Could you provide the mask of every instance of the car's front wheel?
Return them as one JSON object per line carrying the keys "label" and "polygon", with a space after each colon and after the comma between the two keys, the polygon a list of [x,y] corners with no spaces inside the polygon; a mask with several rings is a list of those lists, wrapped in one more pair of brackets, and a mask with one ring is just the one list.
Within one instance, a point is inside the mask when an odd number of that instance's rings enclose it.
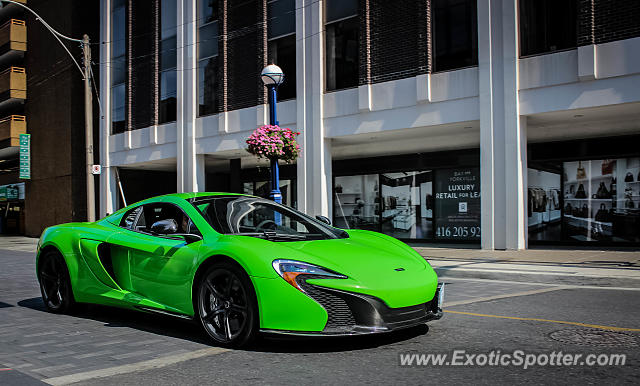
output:
{"label": "car's front wheel", "polygon": [[55,313],[68,313],[74,308],[75,304],[68,269],[65,260],[59,252],[51,250],[41,256],[38,266],[38,277],[43,301],[48,311]]}
{"label": "car's front wheel", "polygon": [[229,262],[223,261],[209,267],[199,282],[197,290],[197,316],[205,331],[216,344],[227,347],[239,347],[247,344],[255,338],[258,328],[258,316],[256,295],[248,275],[238,266]]}

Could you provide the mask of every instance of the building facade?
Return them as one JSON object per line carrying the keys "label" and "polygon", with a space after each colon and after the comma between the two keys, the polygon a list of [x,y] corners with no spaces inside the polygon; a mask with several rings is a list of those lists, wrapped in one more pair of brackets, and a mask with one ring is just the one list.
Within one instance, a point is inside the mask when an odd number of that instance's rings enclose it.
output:
{"label": "building facade", "polygon": [[100,89],[103,113],[100,126],[101,187],[98,213],[102,216],[134,201],[161,193],[214,190],[267,195],[268,167],[244,151],[246,138],[257,127],[267,123],[266,93],[258,74],[269,63],[277,64],[285,71],[285,82],[279,89],[278,115],[281,126],[298,129],[303,152],[296,164],[283,166],[281,174],[284,201],[311,215],[328,215],[338,227],[372,229],[404,239],[439,242],[471,242],[488,249],[522,249],[533,243],[640,246],[640,23],[640,3],[620,0],[424,0],[420,1],[342,0],[101,0]]}
{"label": "building facade", "polygon": [[[0,118],[0,163],[0,233],[24,233],[25,223],[25,181],[19,178],[19,151],[21,134],[27,134],[27,122],[24,109],[24,105],[27,97],[27,76],[25,68],[25,56],[27,52],[27,30],[24,11],[17,5],[12,4],[0,8]],[[26,0],[20,2],[26,4]]]}
{"label": "building facade", "polygon": [[[86,217],[85,126],[83,76],[67,52],[33,14],[16,4],[4,3],[0,11],[0,112],[0,151],[0,234],[24,234],[36,237],[48,226],[71,221],[84,221]],[[99,63],[99,8],[96,2],[65,0],[52,2],[45,0],[18,0],[39,15],[55,29],[64,35],[79,38],[85,33],[94,38],[94,62]],[[20,177],[19,134],[30,134],[30,172]],[[74,58],[80,62],[83,53],[77,45],[64,41]],[[99,106],[96,100],[94,109],[96,122],[99,117]],[[96,127],[94,138],[99,135]],[[100,145],[96,138],[94,146]]]}

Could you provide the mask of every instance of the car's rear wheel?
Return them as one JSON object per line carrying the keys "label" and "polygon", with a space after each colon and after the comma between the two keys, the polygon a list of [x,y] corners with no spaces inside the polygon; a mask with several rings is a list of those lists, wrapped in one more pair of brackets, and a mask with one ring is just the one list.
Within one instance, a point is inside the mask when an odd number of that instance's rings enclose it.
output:
{"label": "car's rear wheel", "polygon": [[44,253],[41,257],[38,266],[38,277],[43,301],[48,311],[55,313],[68,313],[74,308],[75,304],[68,269],[65,260],[59,252],[51,250]]}
{"label": "car's rear wheel", "polygon": [[197,316],[205,331],[216,344],[227,347],[239,347],[247,344],[255,338],[258,328],[258,316],[256,295],[248,275],[238,266],[229,262],[224,261],[212,265],[201,277],[197,290]]}

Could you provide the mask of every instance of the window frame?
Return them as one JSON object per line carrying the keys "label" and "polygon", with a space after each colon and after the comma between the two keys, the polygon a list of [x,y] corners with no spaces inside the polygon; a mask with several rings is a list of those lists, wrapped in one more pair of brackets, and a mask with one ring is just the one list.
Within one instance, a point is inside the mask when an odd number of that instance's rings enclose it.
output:
{"label": "window frame", "polygon": [[[336,87],[336,88],[329,90],[327,86],[328,78],[328,73],[327,69],[328,65],[327,46],[327,35],[326,37],[327,30],[327,26],[342,22],[351,19],[359,19],[359,13],[357,12],[353,15],[344,17],[328,22],[326,20],[326,7],[327,7],[326,3],[323,12],[323,31],[324,36],[323,43],[323,53],[324,57],[323,64],[324,78],[323,91],[325,94],[344,90],[354,89],[359,87],[360,56],[359,53],[359,35],[356,42],[358,46],[357,49],[358,55],[357,66],[358,74],[358,78],[356,78],[355,85],[341,88]],[[361,33],[358,27],[358,35]],[[359,20],[356,21],[359,23]]]}
{"label": "window frame", "polygon": [[[478,9],[477,1],[475,1],[476,6],[475,9],[475,57],[475,64],[471,64],[447,69],[437,69],[437,57],[436,48],[437,44],[436,31],[437,19],[435,15],[435,0],[431,4],[431,21],[430,32],[432,37],[431,40],[431,46],[430,48],[432,53],[431,62],[432,73],[442,73],[478,67],[479,63],[478,23],[477,21]],[[472,44],[472,51],[473,49],[473,42]]]}
{"label": "window frame", "polygon": [[[114,2],[114,6],[111,7],[110,14],[111,19],[110,38],[111,41],[109,53],[109,60],[110,82],[109,88],[110,96],[110,120],[109,124],[110,128],[110,134],[113,135],[126,131],[126,98],[127,76],[127,69],[126,60],[127,52],[126,48],[127,32],[127,4],[124,2]],[[125,108],[124,117],[124,121],[116,121],[119,122],[124,122],[124,126],[123,130],[115,130],[115,123],[114,118],[116,105],[113,101],[114,93],[114,89],[121,86],[123,86],[125,90],[125,99],[122,104],[123,108]],[[114,57],[115,42],[114,37],[116,32],[114,28],[115,26],[115,14],[120,11],[121,7],[123,11],[124,19],[122,22],[122,26],[124,30],[123,38],[121,44],[124,45],[124,51],[122,55]],[[124,74],[122,82],[117,83],[113,83],[113,80],[117,77],[113,74],[117,71],[122,71]],[[121,66],[122,70],[115,69]]]}
{"label": "window frame", "polygon": [[[160,22],[160,38],[159,42],[160,46],[158,71],[158,102],[158,124],[164,124],[178,121],[177,120],[177,92],[178,88],[177,79],[177,70],[178,64],[177,55],[178,51],[177,36],[178,21],[176,19],[174,24],[167,27],[162,26],[162,15],[161,13]],[[175,119],[161,120],[162,114],[163,101],[170,99],[163,99],[162,88],[163,90],[163,84],[162,79],[164,74],[169,72],[176,72],[176,82],[174,86],[176,103],[174,115],[175,115]],[[167,68],[162,68],[163,60],[162,56],[165,51],[162,48],[164,42],[171,39],[175,39],[175,47],[170,48],[169,51],[174,50],[175,54],[174,55],[176,59],[172,66]],[[163,38],[163,31],[174,29],[175,33]],[[160,13],[163,9],[163,2],[172,0],[160,0]],[[177,8],[174,16],[177,18]]]}
{"label": "window frame", "polygon": [[[183,216],[187,217],[189,221],[189,226],[188,233],[196,234],[202,236],[202,234],[191,217],[185,212],[185,210],[178,205],[174,203],[168,202],[149,202],[147,203],[141,204],[125,212],[125,213],[122,217],[118,227],[136,233],[155,237],[164,238],[164,237],[150,233],[151,232],[144,232],[137,229],[137,225],[140,217],[144,215],[146,208],[144,207],[161,206],[171,206],[177,208],[181,212]],[[136,210],[140,210],[132,224],[132,228],[128,228],[122,225],[130,214]]]}
{"label": "window frame", "polygon": [[[219,113],[218,111],[206,113],[201,113],[200,94],[201,90],[204,94],[204,89],[205,79],[201,79],[200,73],[202,68],[201,63],[213,59],[217,60],[220,54],[216,49],[217,54],[204,57],[200,57],[201,47],[201,31],[203,28],[220,22],[219,15],[218,18],[207,22],[202,22],[202,16],[203,14],[200,0],[197,3],[197,8],[198,24],[196,27],[197,39],[196,56],[197,64],[196,68],[197,96],[197,117],[203,117],[215,115]],[[220,37],[219,33],[216,38],[216,44],[218,44]],[[216,96],[216,104],[219,103],[217,94]],[[219,109],[219,104],[218,106],[215,110]]]}

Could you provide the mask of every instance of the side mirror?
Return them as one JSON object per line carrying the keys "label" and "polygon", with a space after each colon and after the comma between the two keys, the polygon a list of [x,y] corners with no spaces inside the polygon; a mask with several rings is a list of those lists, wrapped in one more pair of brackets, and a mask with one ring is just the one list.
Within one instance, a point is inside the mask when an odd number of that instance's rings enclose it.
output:
{"label": "side mirror", "polygon": [[317,214],[316,219],[322,222],[328,224],[326,225],[331,225],[331,220],[325,216],[319,215],[318,216]]}
{"label": "side mirror", "polygon": [[177,222],[173,219],[164,219],[166,220],[161,220],[154,223],[151,227],[151,232],[157,234],[161,235],[174,234],[177,232],[178,228]]}

